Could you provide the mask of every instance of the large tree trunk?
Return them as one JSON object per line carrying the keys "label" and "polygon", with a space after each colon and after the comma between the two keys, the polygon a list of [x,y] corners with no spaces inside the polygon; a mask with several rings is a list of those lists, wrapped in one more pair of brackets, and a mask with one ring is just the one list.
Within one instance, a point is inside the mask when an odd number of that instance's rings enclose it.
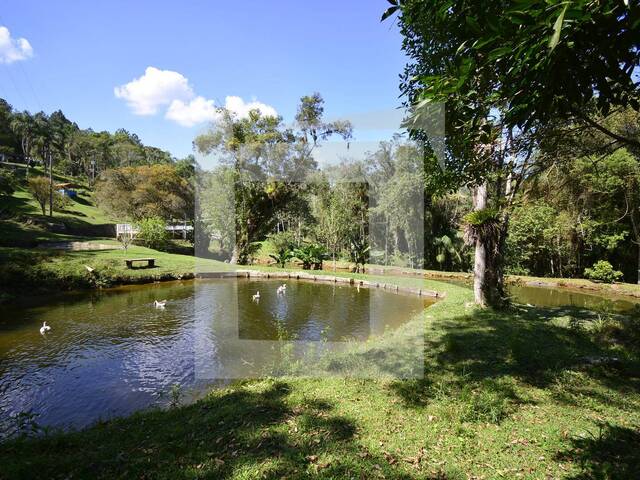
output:
{"label": "large tree trunk", "polygon": [[[482,306],[489,306],[499,308],[504,306],[506,299],[503,276],[503,252],[506,233],[506,219],[502,220],[498,219],[496,224],[491,225],[487,224],[474,227],[475,248],[474,269],[474,293],[475,303]],[[487,186],[486,182],[475,189],[473,195],[473,203],[475,212],[487,208]]]}
{"label": "large tree trunk", "polygon": [[[474,293],[475,303],[482,306],[486,306],[486,297],[484,293],[484,286],[486,282],[486,272],[487,268],[486,261],[487,254],[486,250],[486,246],[480,235],[477,235],[475,241],[474,272]],[[487,186],[485,182],[473,191],[473,207],[475,211],[481,210],[486,208],[487,198]]]}
{"label": "large tree trunk", "polygon": [[241,249],[241,246],[237,244],[239,243],[234,243],[234,246],[232,251],[232,255],[230,260],[230,264],[237,265],[239,261]]}

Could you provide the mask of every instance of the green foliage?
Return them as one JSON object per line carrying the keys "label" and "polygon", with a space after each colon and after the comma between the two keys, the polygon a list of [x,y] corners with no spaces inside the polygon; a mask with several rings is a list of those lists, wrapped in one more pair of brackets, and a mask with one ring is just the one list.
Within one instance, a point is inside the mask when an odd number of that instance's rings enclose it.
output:
{"label": "green foliage", "polygon": [[40,206],[43,215],[47,214],[46,213],[46,207],[49,202],[50,192],[50,187],[49,180],[44,177],[40,176],[33,176],[28,179],[28,188],[31,194]]}
{"label": "green foliage", "polygon": [[586,268],[584,272],[585,277],[595,281],[598,281],[606,283],[611,283],[622,280],[623,276],[622,272],[613,269],[612,265],[607,260],[600,260],[594,264],[592,268]]}
{"label": "green foliage", "polygon": [[67,175],[86,177],[92,182],[101,172],[113,168],[157,164],[168,164],[174,161],[170,153],[154,147],[144,145],[136,134],[120,129],[112,134],[106,131],[98,132],[91,129],[80,129],[77,124],[70,120],[59,110],[48,115],[43,112],[32,114],[26,111],[22,112],[15,111],[5,100],[0,99],[0,152],[12,159],[33,165],[34,161],[47,163],[51,154],[53,166]]}
{"label": "green foliage", "polygon": [[322,262],[328,258],[327,252],[323,246],[318,244],[309,243],[301,246],[293,250],[293,255],[302,262],[302,268],[306,270],[311,269],[318,270],[322,270]]}
{"label": "green foliage", "polygon": [[276,250],[292,250],[296,244],[294,234],[290,231],[281,231],[274,234],[269,235],[268,239]]}
{"label": "green foliage", "polygon": [[294,257],[293,251],[286,248],[282,248],[277,250],[276,254],[271,254],[269,255],[276,263],[280,268],[285,268],[285,263]]}
{"label": "green foliage", "polygon": [[[612,106],[631,106],[638,110],[638,82],[633,73],[638,65],[637,51],[640,45],[638,9],[636,3],[616,0],[567,2],[559,0],[512,0],[505,2],[487,0],[455,5],[447,0],[426,2],[406,0],[397,2],[385,13],[385,17],[399,10],[399,23],[405,40],[403,48],[415,63],[407,68],[405,76],[405,90],[420,89],[419,99],[450,102],[455,117],[462,118],[485,95],[492,101],[506,106],[504,119],[508,127],[527,127],[564,118],[585,116],[592,104],[606,114]],[[466,125],[477,131],[482,130],[482,124],[471,121]]]}
{"label": "green foliage", "polygon": [[351,260],[355,263],[355,269],[356,273],[360,272],[360,268],[362,268],[362,272],[364,272],[364,267],[367,262],[369,258],[370,246],[366,240],[360,237],[350,239],[350,256]]}
{"label": "green foliage", "polygon": [[441,270],[442,270],[447,261],[454,269],[463,267],[464,263],[463,254],[464,246],[461,233],[457,231],[457,235],[453,236],[443,235],[434,239],[434,245],[436,249],[436,256],[435,258],[439,265]]}
{"label": "green foliage", "polygon": [[[263,115],[255,109],[245,118],[239,118],[232,112],[220,109],[220,119],[211,130],[194,139],[194,146],[203,154],[218,153],[232,178],[233,209],[235,213],[234,238],[235,242],[230,262],[243,264],[249,261],[248,246],[262,240],[275,229],[280,217],[287,213],[288,206],[303,197],[303,183],[317,166],[312,154],[319,140],[324,140],[336,135],[348,140],[351,134],[351,125],[347,122],[324,122],[322,118],[323,112],[323,100],[319,94],[302,97],[296,118],[297,130],[285,127],[281,118]],[[218,188],[217,184],[211,184],[211,188]],[[208,215],[202,212],[202,219]],[[219,196],[214,192],[211,196]]]}
{"label": "green foliage", "polygon": [[558,276],[571,272],[574,263],[571,241],[575,233],[574,224],[571,219],[543,201],[537,201],[524,204],[515,208],[511,216],[506,248],[509,273],[543,275],[547,273]]}
{"label": "green foliage", "polygon": [[17,180],[15,177],[14,173],[4,168],[0,168],[0,197],[5,196],[9,196],[13,194],[16,189],[17,185]]}
{"label": "green foliage", "polygon": [[175,167],[171,165],[152,165],[137,167],[126,167],[107,171],[102,174],[96,186],[96,197],[99,205],[117,218],[139,220],[150,217],[186,219],[193,218],[194,204],[194,190],[192,184],[179,175]]}
{"label": "green foliage", "polygon": [[469,213],[463,217],[463,220],[466,224],[477,227],[487,224],[491,222],[495,222],[498,218],[499,212],[496,208],[486,208],[485,209],[475,210]]}
{"label": "green foliage", "polygon": [[293,249],[295,242],[292,233],[288,231],[284,231],[273,234],[268,237],[275,250],[275,254],[268,254],[276,263],[279,267],[284,268],[286,263],[287,262],[294,257]]}
{"label": "green foliage", "polygon": [[158,250],[165,249],[168,241],[168,234],[166,228],[166,222],[162,219],[158,217],[151,217],[141,220],[138,225],[139,231],[137,237],[146,247]]}

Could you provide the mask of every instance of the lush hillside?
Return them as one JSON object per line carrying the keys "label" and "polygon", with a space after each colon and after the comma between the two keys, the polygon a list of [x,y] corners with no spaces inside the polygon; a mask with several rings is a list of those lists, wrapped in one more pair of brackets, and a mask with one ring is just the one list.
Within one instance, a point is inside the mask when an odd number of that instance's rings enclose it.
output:
{"label": "lush hillside", "polygon": [[[45,241],[57,241],[79,239],[87,237],[99,237],[112,236],[114,220],[108,217],[95,203],[93,193],[84,180],[55,173],[53,182],[60,183],[69,182],[78,185],[76,198],[68,198],[68,204],[61,209],[54,212],[53,216],[43,215],[39,205],[28,190],[24,165],[2,164],[2,168],[14,171],[16,179],[15,190],[11,196],[4,197],[0,209],[0,245],[29,247]],[[30,168],[30,176],[45,175],[42,168]]]}

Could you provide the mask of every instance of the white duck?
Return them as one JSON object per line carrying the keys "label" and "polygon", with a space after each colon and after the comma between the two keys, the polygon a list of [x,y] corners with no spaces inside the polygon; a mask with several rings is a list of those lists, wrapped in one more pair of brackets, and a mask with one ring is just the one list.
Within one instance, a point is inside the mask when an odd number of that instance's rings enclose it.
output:
{"label": "white duck", "polygon": [[51,330],[51,327],[46,324],[46,321],[45,321],[40,329],[40,334],[45,335],[46,333],[47,332]]}
{"label": "white duck", "polygon": [[252,297],[252,301],[257,301],[255,302],[259,301],[260,297],[260,293],[258,290]]}
{"label": "white duck", "polygon": [[154,300],[154,304],[155,308],[162,309],[164,309],[166,305],[167,301],[168,300],[164,300],[160,301]]}
{"label": "white duck", "polygon": [[277,288],[277,294],[285,294],[286,292],[286,285],[284,284]]}

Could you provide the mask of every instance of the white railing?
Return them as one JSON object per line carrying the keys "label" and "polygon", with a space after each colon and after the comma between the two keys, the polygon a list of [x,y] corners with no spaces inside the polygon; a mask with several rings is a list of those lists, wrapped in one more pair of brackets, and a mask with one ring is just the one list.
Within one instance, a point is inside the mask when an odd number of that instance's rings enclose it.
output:
{"label": "white railing", "polygon": [[130,224],[124,223],[126,224],[117,224],[116,227],[116,237],[127,234],[131,234],[135,235],[135,234],[139,233],[139,229],[137,226]]}
{"label": "white railing", "polygon": [[[116,224],[116,238],[122,235],[128,234],[135,235],[139,233],[139,228],[138,226],[126,223]],[[193,231],[194,229],[193,225],[183,224],[179,224],[177,225],[167,225],[165,230],[172,232],[178,232]]]}

